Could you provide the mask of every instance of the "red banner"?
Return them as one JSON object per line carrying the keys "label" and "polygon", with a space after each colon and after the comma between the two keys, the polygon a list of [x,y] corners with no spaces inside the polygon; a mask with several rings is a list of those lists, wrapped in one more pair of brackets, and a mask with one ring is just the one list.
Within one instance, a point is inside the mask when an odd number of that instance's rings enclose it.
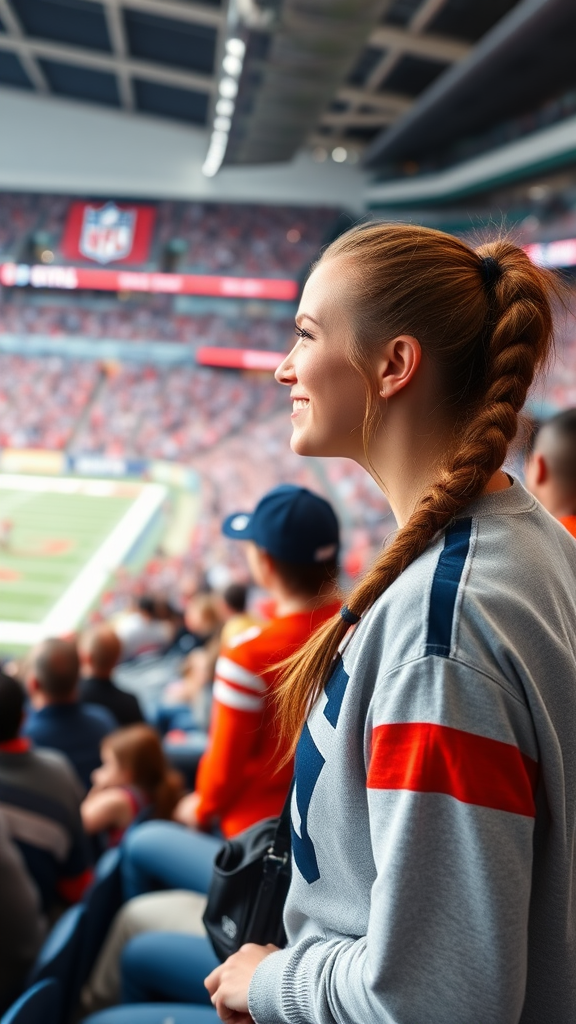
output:
{"label": "red banner", "polygon": [[84,289],[123,292],[147,292],[293,301],[298,296],[298,283],[292,280],[230,277],[202,275],[151,273],[49,265],[5,264],[0,264],[0,283],[6,286],[49,288],[73,290]]}
{"label": "red banner", "polygon": [[68,260],[85,260],[102,264],[122,262],[136,264],[145,262],[148,258],[150,243],[157,210],[152,206],[121,204],[110,202],[97,203],[73,202],[70,208],[62,242],[62,251]]}
{"label": "red banner", "polygon": [[576,266],[576,238],[566,239],[558,240],[546,243],[536,243],[525,246],[525,250],[532,262],[544,267],[557,268],[566,268]]}
{"label": "red banner", "polygon": [[228,368],[252,370],[260,370],[274,372],[285,358],[285,353],[246,349],[206,347],[200,347],[196,353],[196,362],[201,365]]}

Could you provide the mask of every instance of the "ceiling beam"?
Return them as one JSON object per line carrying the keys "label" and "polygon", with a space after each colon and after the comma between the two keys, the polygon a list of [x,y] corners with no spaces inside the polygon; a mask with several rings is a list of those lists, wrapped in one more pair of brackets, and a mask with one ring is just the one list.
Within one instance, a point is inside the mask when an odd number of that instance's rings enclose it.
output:
{"label": "ceiling beam", "polygon": [[70,45],[32,38],[20,39],[0,34],[0,50],[10,51],[18,54],[22,60],[30,56],[34,58],[40,57],[59,62],[91,68],[116,75],[127,75],[191,90],[211,93],[217,90],[215,76],[177,69],[130,57],[120,58],[116,56]]}
{"label": "ceiling beam", "polygon": [[[104,0],[107,26],[110,40],[115,56],[121,61],[125,60],[129,54],[122,12],[118,0]],[[132,78],[126,70],[121,70],[117,76],[118,86],[122,107],[127,110],[135,110],[135,102]]]}
{"label": "ceiling beam", "polygon": [[[9,0],[0,0],[0,17],[7,33],[7,38],[16,42],[25,38],[23,30]],[[48,82],[40,66],[34,56],[30,53],[19,54],[21,62],[29,78],[37,91],[45,94],[49,92]]]}
{"label": "ceiling beam", "polygon": [[409,23],[409,31],[418,33],[423,31],[440,11],[445,4],[447,0],[424,0],[414,13]]}
{"label": "ceiling beam", "polygon": [[351,86],[343,86],[338,91],[336,98],[359,106],[366,105],[385,112],[394,111],[399,115],[403,113],[412,105],[413,101],[411,97],[389,92],[373,93],[365,89]]}
{"label": "ceiling beam", "polygon": [[382,25],[374,29],[369,38],[368,45],[420,57],[450,63],[460,60],[469,54],[471,45],[456,40],[436,35],[425,35],[391,26]]}
{"label": "ceiling beam", "polygon": [[[370,74],[365,84],[368,89],[377,91],[398,64],[404,52],[398,49],[391,48],[384,52],[382,57]],[[410,19],[407,31],[413,37],[420,35],[427,27],[445,4],[447,0],[423,0]]]}
{"label": "ceiling beam", "polygon": [[350,111],[329,111],[323,114],[320,124],[326,126],[343,128],[354,127],[378,128],[386,126],[395,122],[397,118],[397,113],[393,112],[389,112],[359,113],[352,110]]}
{"label": "ceiling beam", "polygon": [[123,7],[172,19],[196,24],[209,25],[217,28],[226,21],[225,11],[205,5],[179,0],[122,0]]}

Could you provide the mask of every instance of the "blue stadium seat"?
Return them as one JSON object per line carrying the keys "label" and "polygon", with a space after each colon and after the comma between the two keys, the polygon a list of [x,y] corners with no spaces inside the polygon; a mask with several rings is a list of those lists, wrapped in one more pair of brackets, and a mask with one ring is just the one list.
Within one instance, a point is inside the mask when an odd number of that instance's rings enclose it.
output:
{"label": "blue stadium seat", "polygon": [[54,926],[45,941],[31,970],[28,980],[29,985],[47,979],[54,979],[59,982],[62,998],[61,1017],[47,1018],[51,1024],[58,1024],[59,1020],[66,1024],[78,1000],[80,989],[80,969],[82,958],[87,910],[83,904],[77,904],[66,911]]}
{"label": "blue stadium seat", "polygon": [[50,1024],[59,1020],[61,1004],[59,983],[53,979],[46,979],[35,984],[24,992],[22,996],[7,1010],[0,1020],[0,1024]]}
{"label": "blue stadium seat", "polygon": [[82,1024],[218,1024],[219,1018],[214,1008],[171,1003],[154,1003],[119,1006],[94,1014],[83,1020]]}
{"label": "blue stadium seat", "polygon": [[85,895],[83,901],[86,910],[85,933],[79,975],[79,986],[81,987],[89,975],[114,917],[122,903],[122,893],[120,871],[121,852],[118,847],[105,852],[96,865],[94,881]]}

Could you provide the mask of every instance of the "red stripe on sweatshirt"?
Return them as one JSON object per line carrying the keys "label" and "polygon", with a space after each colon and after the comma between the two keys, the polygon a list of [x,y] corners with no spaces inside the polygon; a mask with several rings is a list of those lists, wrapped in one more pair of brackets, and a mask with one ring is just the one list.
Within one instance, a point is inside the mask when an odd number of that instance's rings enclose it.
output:
{"label": "red stripe on sweatshirt", "polygon": [[462,802],[531,817],[535,816],[535,791],[538,768],[537,762],[523,753],[514,745],[450,727],[428,723],[399,723],[379,726],[373,730],[371,759],[367,779],[368,788],[447,794]]}

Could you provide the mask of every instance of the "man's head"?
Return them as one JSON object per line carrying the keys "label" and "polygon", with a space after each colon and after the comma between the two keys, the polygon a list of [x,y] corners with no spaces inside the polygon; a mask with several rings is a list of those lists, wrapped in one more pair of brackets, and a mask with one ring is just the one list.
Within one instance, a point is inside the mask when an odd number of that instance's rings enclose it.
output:
{"label": "man's head", "polygon": [[221,528],[227,537],[249,541],[247,551],[249,566],[256,583],[269,590],[273,588],[274,577],[280,577],[285,589],[295,594],[311,597],[318,595],[328,585],[333,587],[337,574],[337,561],[340,541],[338,521],[330,504],[323,498],[304,488],[291,485],[281,485],[265,495],[252,513],[237,513],[227,518]]}
{"label": "man's head", "polygon": [[245,613],[249,588],[245,585],[240,583],[231,583],[222,591],[222,600],[225,607],[225,611],[228,616]]}
{"label": "man's head", "polygon": [[70,703],[76,696],[80,665],[78,652],[75,644],[69,641],[58,639],[47,639],[38,645],[32,653],[28,678],[28,686],[33,703],[38,704],[49,704]]}
{"label": "man's head", "polygon": [[15,679],[0,671],[0,744],[17,738],[22,720],[26,698],[25,692],[21,684]]}
{"label": "man's head", "polygon": [[109,679],[120,658],[122,648],[120,640],[115,631],[108,624],[100,624],[87,632],[83,637],[81,643],[81,656],[85,671],[101,679]]}
{"label": "man's head", "polygon": [[526,485],[550,513],[558,518],[576,514],[576,409],[571,409],[557,415],[543,424],[536,435],[532,451],[526,462]]}

